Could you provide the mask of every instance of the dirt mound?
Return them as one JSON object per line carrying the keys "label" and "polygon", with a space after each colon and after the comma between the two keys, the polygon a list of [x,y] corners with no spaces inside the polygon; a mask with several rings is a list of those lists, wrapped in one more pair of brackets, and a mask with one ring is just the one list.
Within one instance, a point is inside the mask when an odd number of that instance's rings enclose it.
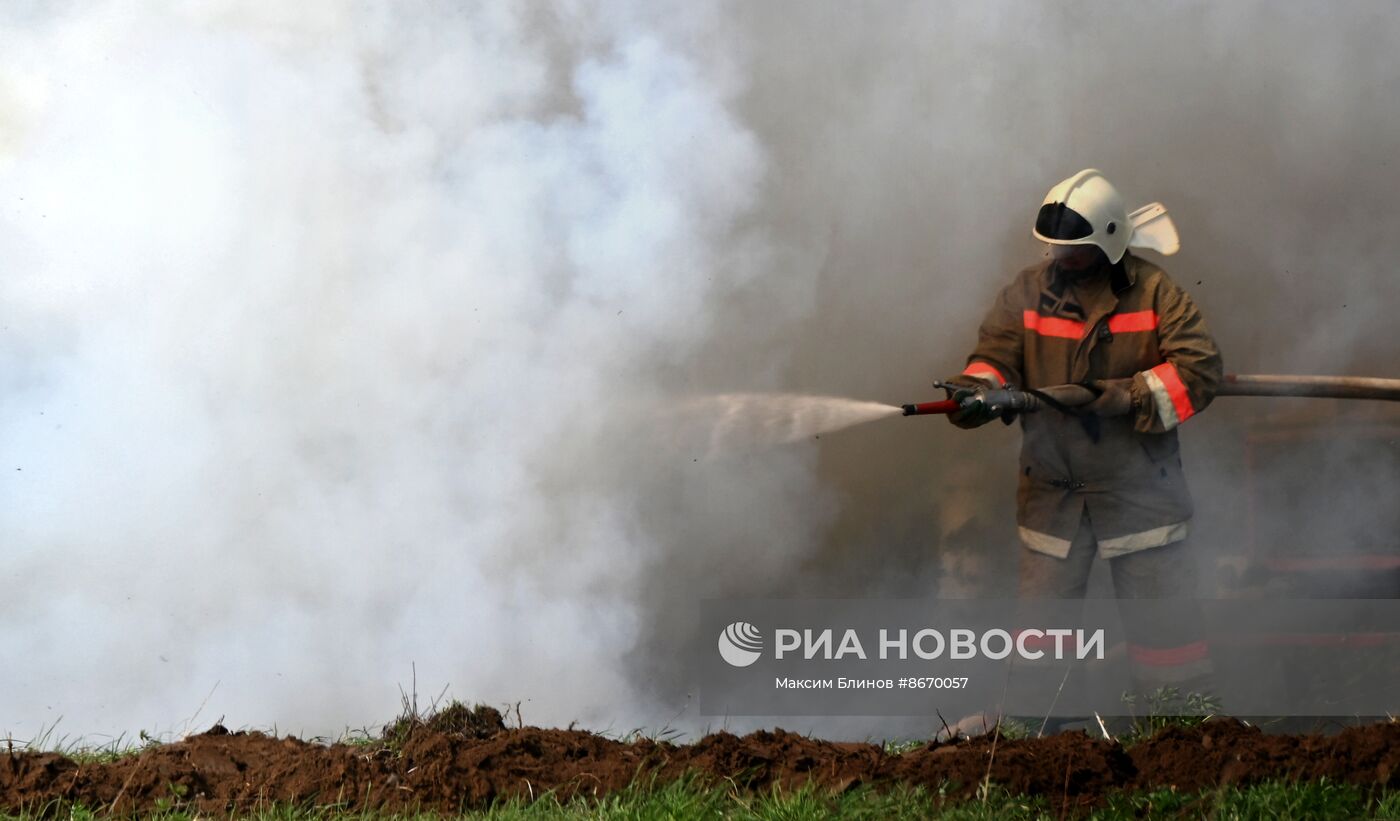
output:
{"label": "dirt mound", "polygon": [[1400,786],[1400,724],[1386,724],[1349,728],[1334,736],[1303,736],[1269,735],[1232,719],[1219,719],[1188,729],[1170,726],[1130,750],[1138,775],[1134,783],[1146,787],[1172,785],[1188,791],[1224,784],[1252,783],[1269,779],[1304,781],[1324,778],[1358,784]]}
{"label": "dirt mound", "polygon": [[425,717],[420,717],[415,713],[402,716],[382,729],[381,738],[399,744],[406,741],[417,732],[424,731],[476,739],[488,738],[506,729],[504,718],[500,711],[490,706],[482,705],[471,707],[459,702],[454,703]]}
{"label": "dirt mound", "polygon": [[1080,732],[1033,739],[993,741],[984,737],[959,744],[930,746],[898,757],[890,775],[893,780],[933,787],[945,782],[956,782],[966,791],[987,779],[1017,794],[1096,797],[1130,782],[1137,772],[1127,752],[1118,744],[1104,740],[1096,740]]}
{"label": "dirt mound", "polygon": [[12,810],[79,803],[87,807],[128,811],[180,806],[204,812],[244,809],[273,802],[337,804],[358,808],[458,810],[483,807],[503,797],[604,795],[624,788],[639,777],[667,780],[689,773],[755,790],[813,784],[836,792],[862,785],[921,785],[970,793],[987,778],[1015,793],[1050,796],[1074,805],[1094,804],[1111,791],[1174,786],[1184,791],[1278,779],[1313,780],[1321,777],[1363,785],[1400,786],[1400,723],[1351,728],[1335,736],[1270,736],[1233,720],[1213,721],[1191,729],[1173,727],[1129,748],[1079,733],[1020,740],[982,738],[929,745],[891,756],[877,745],[823,741],[780,730],[757,732],[741,737],[719,732],[686,746],[642,740],[628,743],[577,730],[507,729],[498,713],[464,709],[402,726],[401,744],[319,744],[215,727],[208,732],[107,763],[78,762],[56,754],[13,751],[0,760],[0,807]]}
{"label": "dirt mound", "polygon": [[298,802],[311,798],[321,801],[367,797],[388,785],[386,762],[352,747],[319,745],[293,738],[279,739],[256,733],[231,733],[219,725],[204,734],[176,743],[155,746],[112,763],[80,763],[55,754],[12,753],[0,761],[0,804],[12,809],[27,808],[35,809],[58,802],[75,802],[94,809],[143,810],[188,803],[197,809],[210,811],[276,801]]}

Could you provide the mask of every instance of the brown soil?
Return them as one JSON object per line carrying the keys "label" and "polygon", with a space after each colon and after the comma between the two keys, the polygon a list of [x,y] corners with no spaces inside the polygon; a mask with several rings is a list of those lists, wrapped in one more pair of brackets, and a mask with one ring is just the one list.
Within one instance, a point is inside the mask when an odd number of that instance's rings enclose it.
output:
{"label": "brown soil", "polygon": [[262,803],[339,804],[357,808],[458,810],[483,807],[503,796],[600,796],[624,788],[640,775],[665,781],[689,772],[749,789],[814,783],[837,792],[861,785],[955,785],[954,792],[971,793],[987,778],[1015,793],[1049,796],[1069,806],[1093,805],[1110,791],[1175,787],[1183,791],[1277,779],[1314,780],[1322,777],[1361,785],[1400,786],[1400,723],[1353,728],[1331,737],[1267,735],[1233,720],[1213,720],[1195,729],[1171,728],[1128,748],[1076,732],[1027,741],[978,739],[928,745],[899,755],[886,755],[878,745],[815,740],[778,729],[740,737],[718,732],[687,746],[644,741],[621,742],[583,731],[506,727],[493,709],[461,710],[427,721],[386,726],[385,737],[400,742],[396,747],[313,743],[254,732],[231,732],[220,726],[179,742],[159,745],[111,763],[79,763],[57,754],[13,751],[0,757],[0,808],[60,809],[68,803],[127,812],[177,805],[209,813],[246,808]]}

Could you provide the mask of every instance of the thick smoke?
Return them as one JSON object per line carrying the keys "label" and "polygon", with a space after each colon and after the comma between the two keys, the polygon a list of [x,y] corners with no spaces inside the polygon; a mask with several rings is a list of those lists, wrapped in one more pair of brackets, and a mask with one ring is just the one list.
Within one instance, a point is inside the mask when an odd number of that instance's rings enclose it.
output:
{"label": "thick smoke", "polygon": [[[695,722],[685,664],[699,597],[775,593],[922,595],[938,586],[947,532],[980,520],[987,564],[1009,567],[1015,430],[964,433],[930,419],[887,421],[801,444],[705,460],[668,411],[698,396],[746,391],[827,394],[894,403],[932,398],[928,380],[959,370],[984,307],[1001,283],[1040,254],[1027,225],[1046,188],[1083,166],[1101,167],[1133,203],[1165,201],[1182,231],[1184,251],[1165,265],[1200,301],[1234,372],[1393,373],[1390,311],[1400,114],[1388,100],[1400,79],[1399,20],[1386,4],[1163,4],[1122,8],[1093,3],[851,4],[399,4],[389,3],[37,4],[0,11],[0,420],[4,614],[0,728],[22,738],[57,720],[73,735],[183,729],[215,720],[326,734],[386,718],[415,673],[419,692],[521,705],[526,721],[621,728]],[[1221,554],[1244,540],[1241,441],[1264,414],[1317,414],[1316,405],[1223,399],[1184,434],[1202,541]],[[1360,529],[1378,522],[1395,486],[1393,462],[1347,507]],[[1337,506],[1320,493],[1286,501],[1294,516]],[[1303,475],[1337,464],[1316,455],[1277,468]],[[1379,409],[1344,413],[1394,421]]]}

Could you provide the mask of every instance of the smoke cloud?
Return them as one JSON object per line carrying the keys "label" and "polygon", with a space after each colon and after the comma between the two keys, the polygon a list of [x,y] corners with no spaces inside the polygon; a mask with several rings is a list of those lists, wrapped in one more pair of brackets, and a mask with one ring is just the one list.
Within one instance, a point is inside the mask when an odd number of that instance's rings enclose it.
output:
{"label": "smoke cloud", "polygon": [[[1183,252],[1163,264],[1200,301],[1232,371],[1395,375],[1391,326],[1400,114],[1389,101],[1400,79],[1400,21],[1387,4],[878,4],[449,4],[225,2],[16,4],[0,12],[0,544],[4,729],[22,738],[58,721],[72,735],[195,729],[215,720],[326,735],[388,718],[402,687],[521,707],[527,721],[609,728],[699,726],[684,664],[699,598],[769,594],[925,595],[938,587],[948,532],[977,520],[992,589],[1016,559],[1011,523],[1015,430],[963,432],[929,419],[885,421],[802,442],[710,459],[670,410],[697,397],[744,392],[821,394],[894,404],[934,398],[928,380],[959,371],[983,311],[998,287],[1041,254],[1028,226],[1046,188],[1081,167],[1101,167],[1134,204],[1162,200],[1182,230]],[[1257,538],[1241,517],[1246,435],[1283,418],[1394,424],[1388,409],[1225,398],[1182,434],[1209,562]],[[1366,492],[1346,498],[1349,535],[1393,530],[1394,464],[1365,444],[1280,461],[1266,521],[1336,510],[1336,498],[1288,493],[1300,478],[1365,459]]]}

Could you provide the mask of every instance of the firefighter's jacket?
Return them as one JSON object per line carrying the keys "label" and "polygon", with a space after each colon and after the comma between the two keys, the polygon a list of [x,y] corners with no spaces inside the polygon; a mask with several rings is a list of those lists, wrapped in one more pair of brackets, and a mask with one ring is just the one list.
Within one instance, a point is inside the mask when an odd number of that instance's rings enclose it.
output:
{"label": "firefighter's jacket", "polygon": [[1050,260],[1023,270],[1000,294],[980,328],[978,344],[963,374],[1001,385],[1036,388],[1101,379],[1133,378],[1131,391],[1138,410],[1126,417],[1086,419],[1047,409],[1022,415],[1023,439],[1019,469],[1018,520],[1021,541],[1031,549],[1061,557],[1066,556],[1086,506],[1101,556],[1112,557],[1185,539],[1193,507],[1181,466],[1176,428],[1210,404],[1222,375],[1222,359],[1194,301],[1153,263],[1129,254],[1104,274],[1078,282],[1060,273]]}

